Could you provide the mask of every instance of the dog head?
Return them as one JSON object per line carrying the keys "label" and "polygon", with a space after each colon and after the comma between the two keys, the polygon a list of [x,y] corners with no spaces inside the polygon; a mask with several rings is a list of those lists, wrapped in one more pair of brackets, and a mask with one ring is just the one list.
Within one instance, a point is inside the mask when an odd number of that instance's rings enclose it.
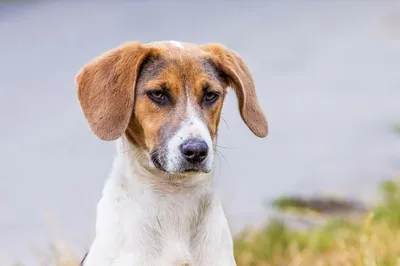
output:
{"label": "dog head", "polygon": [[85,65],[76,77],[77,92],[80,105],[92,131],[100,139],[110,141],[125,135],[130,142],[141,151],[145,158],[143,162],[148,169],[172,173],[210,172],[213,166],[214,146],[222,107],[227,88],[232,87],[237,95],[241,117],[253,133],[259,137],[264,137],[268,134],[267,122],[263,113],[259,106],[252,77],[242,59],[233,51],[219,44],[210,44],[202,46],[175,42],[155,42],[147,44],[133,42],[125,44],[102,55]]}

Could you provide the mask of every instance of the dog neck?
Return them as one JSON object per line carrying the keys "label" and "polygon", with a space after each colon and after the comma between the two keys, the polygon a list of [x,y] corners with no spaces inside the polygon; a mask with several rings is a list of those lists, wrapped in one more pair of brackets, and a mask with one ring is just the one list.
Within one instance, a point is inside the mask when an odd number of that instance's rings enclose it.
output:
{"label": "dog neck", "polygon": [[145,186],[151,189],[158,194],[178,194],[190,192],[197,190],[211,189],[212,185],[212,173],[170,174],[151,167],[148,164],[149,159],[147,154],[133,145],[124,135],[116,141],[116,148],[117,154],[114,160],[112,174],[112,178],[121,185],[126,185]]}
{"label": "dog neck", "polygon": [[[97,245],[105,245],[104,250],[112,253],[117,246],[122,250],[127,247],[137,252],[146,254],[148,260],[156,259],[162,252],[162,260],[150,265],[194,265],[192,261],[195,257],[206,256],[190,248],[194,246],[200,246],[204,238],[208,237],[211,231],[210,226],[215,225],[219,226],[221,211],[219,199],[213,189],[212,184],[211,174],[198,174],[189,176],[169,175],[152,170],[144,164],[146,154],[133,146],[124,136],[117,140],[117,151],[112,170],[103,190],[103,194],[98,206],[96,229],[96,239],[93,250],[98,250]],[[95,253],[92,257],[101,256]],[[140,265],[134,263],[128,265]]]}

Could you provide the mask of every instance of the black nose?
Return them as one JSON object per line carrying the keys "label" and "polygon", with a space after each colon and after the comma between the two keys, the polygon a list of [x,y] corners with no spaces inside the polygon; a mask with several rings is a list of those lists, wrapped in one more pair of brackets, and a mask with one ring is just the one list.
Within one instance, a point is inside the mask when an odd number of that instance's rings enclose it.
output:
{"label": "black nose", "polygon": [[181,146],[180,148],[183,156],[188,162],[193,163],[201,163],[207,157],[208,153],[208,146],[205,141],[196,139],[188,139],[190,140],[186,140]]}

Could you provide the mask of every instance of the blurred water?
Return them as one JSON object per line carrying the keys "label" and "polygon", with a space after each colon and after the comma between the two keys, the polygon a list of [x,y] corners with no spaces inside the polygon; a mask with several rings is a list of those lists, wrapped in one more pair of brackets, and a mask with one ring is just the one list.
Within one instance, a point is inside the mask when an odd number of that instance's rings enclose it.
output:
{"label": "blurred water", "polygon": [[[265,139],[256,139],[244,125],[236,109],[236,100],[231,93],[224,107],[223,115],[229,126],[221,123],[219,145],[232,148],[220,150],[223,154],[215,177],[227,209],[229,219],[235,232],[246,225],[253,225],[263,221],[267,214],[263,202],[287,193],[305,194],[326,193],[371,199],[377,182],[389,177],[400,164],[400,142],[390,130],[393,123],[400,118],[400,30],[393,18],[400,9],[399,2],[391,1],[259,1],[177,2],[147,1],[91,4],[87,3],[42,2],[0,6],[0,148],[1,184],[0,189],[0,250],[15,258],[29,258],[30,247],[43,247],[54,236],[49,234],[54,224],[61,233],[60,237],[81,247],[89,244],[94,230],[95,208],[114,153],[114,144],[101,142],[90,133],[75,97],[74,76],[83,64],[101,52],[127,41],[177,40],[197,43],[222,42],[242,55],[254,75],[261,103],[270,122],[270,135]],[[50,211],[54,221],[47,217]]]}

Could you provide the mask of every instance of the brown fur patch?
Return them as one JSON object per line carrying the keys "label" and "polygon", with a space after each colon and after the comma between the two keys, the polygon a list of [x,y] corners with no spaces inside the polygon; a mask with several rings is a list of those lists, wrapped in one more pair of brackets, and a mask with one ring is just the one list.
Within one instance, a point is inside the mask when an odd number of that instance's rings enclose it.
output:
{"label": "brown fur patch", "polygon": [[[258,104],[253,80],[246,65],[237,54],[221,45],[213,44],[202,46],[186,44],[184,50],[169,43],[152,43],[142,45],[136,42],[125,44],[102,55],[83,67],[76,77],[78,96],[83,112],[93,132],[102,140],[115,140],[125,132],[129,140],[135,145],[150,152],[165,144],[167,139],[175,131],[185,118],[189,101],[208,128],[212,138],[216,137],[226,86],[232,86],[237,94],[241,116],[250,129],[259,137],[265,137],[268,132],[267,121]],[[168,93],[169,103],[162,106],[152,101],[148,96],[148,90],[161,89]],[[221,97],[212,105],[206,107],[204,100],[205,89],[217,92]]]}
{"label": "brown fur patch", "polygon": [[138,43],[127,43],[102,55],[83,67],[76,77],[77,92],[81,107],[86,118],[93,132],[102,140],[114,140],[120,137],[124,132],[130,120],[134,102],[134,89],[136,82],[137,74],[142,61],[144,60],[149,50],[144,48]]}
{"label": "brown fur patch", "polygon": [[261,137],[265,137],[268,133],[268,128],[267,121],[258,103],[254,82],[252,77],[244,61],[233,51],[219,44],[207,44],[201,48],[210,53],[210,61],[214,63],[227,77],[227,85],[232,86],[234,89],[238,98],[239,104],[239,110],[244,121],[256,136]]}

